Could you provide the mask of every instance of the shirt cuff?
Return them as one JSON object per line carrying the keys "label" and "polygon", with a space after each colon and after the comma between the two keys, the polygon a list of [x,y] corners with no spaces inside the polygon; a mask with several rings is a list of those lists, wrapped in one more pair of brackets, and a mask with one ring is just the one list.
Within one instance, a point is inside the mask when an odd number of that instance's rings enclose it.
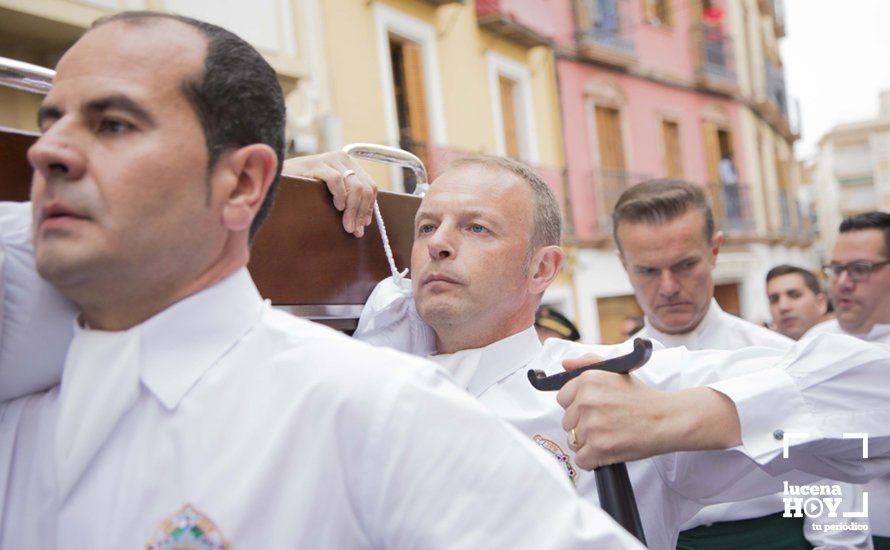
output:
{"label": "shirt cuff", "polygon": [[[736,448],[761,465],[768,463],[782,453],[786,433],[809,434],[810,438],[816,435],[816,426],[800,391],[791,376],[782,369],[770,368],[710,384],[709,387],[725,395],[734,402],[740,420],[742,447]],[[794,444],[802,443],[805,439],[801,436],[796,436],[787,443]]]}

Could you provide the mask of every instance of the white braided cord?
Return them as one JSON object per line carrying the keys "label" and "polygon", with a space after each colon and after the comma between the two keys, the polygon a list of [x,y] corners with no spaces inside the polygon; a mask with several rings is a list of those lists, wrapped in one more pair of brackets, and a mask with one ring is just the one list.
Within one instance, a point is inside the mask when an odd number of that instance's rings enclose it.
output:
{"label": "white braided cord", "polygon": [[374,208],[374,213],[386,256],[393,278],[397,279],[406,275],[408,270],[401,274],[398,272],[384,222],[377,202],[375,199]]}

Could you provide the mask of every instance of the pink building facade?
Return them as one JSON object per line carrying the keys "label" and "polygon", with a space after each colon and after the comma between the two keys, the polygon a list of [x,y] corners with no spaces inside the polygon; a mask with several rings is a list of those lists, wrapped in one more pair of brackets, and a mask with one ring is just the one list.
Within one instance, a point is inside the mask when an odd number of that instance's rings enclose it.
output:
{"label": "pink building facade", "polygon": [[[562,121],[566,171],[563,203],[567,244],[572,250],[568,268],[572,274],[572,309],[587,341],[618,341],[624,317],[640,313],[611,241],[610,215],[619,194],[634,184],[651,178],[674,177],[700,184],[710,192],[718,225],[728,237],[715,271],[716,297],[726,310],[757,322],[768,320],[763,277],[768,268],[784,261],[812,267],[819,262],[808,248],[813,239],[803,237],[796,222],[796,173],[791,146],[797,137],[787,99],[777,41],[785,34],[780,0],[502,0],[497,3],[508,24],[515,24],[547,38],[555,53],[555,68]],[[544,299],[557,307],[566,304],[566,292]],[[477,11],[491,2],[477,0]],[[726,160],[732,167],[727,177]]]}
{"label": "pink building facade", "polygon": [[604,188],[610,186],[609,177],[603,173],[599,159],[599,140],[608,138],[597,134],[595,110],[598,103],[596,93],[617,92],[605,103],[619,112],[622,145],[624,149],[626,179],[618,183],[616,191],[640,180],[669,176],[662,125],[665,120],[675,123],[679,134],[681,175],[683,179],[704,184],[710,183],[707,172],[704,137],[702,131],[702,115],[711,112],[725,113],[740,181],[747,181],[744,160],[744,152],[739,139],[741,135],[738,109],[731,101],[665,85],[570,60],[559,60],[558,65],[568,172],[568,186],[571,199],[570,211],[572,235],[580,240],[597,239],[608,226],[606,217],[616,197],[605,196]]}
{"label": "pink building facade", "polygon": [[[608,213],[621,191],[640,180],[658,177],[678,177],[712,187],[717,194],[715,165],[727,150],[732,153],[739,182],[750,181],[743,143],[739,102],[735,98],[739,90],[729,13],[723,3],[659,2],[640,0],[568,0],[557,3],[553,22],[568,174],[567,184],[572,201],[567,215],[574,237],[581,242],[602,240],[608,231]],[[738,218],[754,219],[750,204],[732,211]],[[670,124],[671,142],[666,144],[665,123]],[[616,160],[614,152],[616,141],[621,150]],[[617,124],[602,119],[610,114]]]}

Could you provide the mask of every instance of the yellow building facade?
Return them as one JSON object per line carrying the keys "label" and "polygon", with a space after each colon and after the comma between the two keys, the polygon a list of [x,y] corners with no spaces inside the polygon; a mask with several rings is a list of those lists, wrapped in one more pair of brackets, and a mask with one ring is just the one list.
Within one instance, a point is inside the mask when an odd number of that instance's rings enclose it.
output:
{"label": "yellow building facade", "polygon": [[[476,153],[512,156],[533,166],[563,200],[564,156],[553,52],[547,41],[529,32],[516,36],[479,21],[476,2],[417,0],[255,0],[248,2],[217,2],[209,0],[0,0],[0,55],[52,68],[63,53],[97,18],[128,9],[156,10],[181,14],[224,26],[255,45],[278,72],[287,100],[289,156],[335,149],[352,142],[368,142],[406,148],[420,155],[434,178],[456,156]],[[0,87],[0,126],[36,131],[35,116],[41,97]],[[414,186],[400,170],[365,162],[366,167],[382,188],[409,192]],[[560,304],[572,309],[570,268],[554,290]],[[502,2],[505,12],[521,8]]]}

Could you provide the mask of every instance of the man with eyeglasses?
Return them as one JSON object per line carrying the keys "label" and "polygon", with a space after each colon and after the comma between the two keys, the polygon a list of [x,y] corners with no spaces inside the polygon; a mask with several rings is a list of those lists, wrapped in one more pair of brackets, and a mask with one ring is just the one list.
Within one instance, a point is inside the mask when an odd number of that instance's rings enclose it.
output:
{"label": "man with eyeglasses", "polygon": [[[837,318],[814,326],[804,337],[824,333],[845,333],[867,341],[890,344],[890,262],[890,213],[874,211],[845,218],[838,229],[840,233],[833,249],[830,263],[822,268],[829,281],[829,292],[836,309]],[[870,521],[875,549],[890,549],[890,477],[876,478],[863,487],[870,497]]]}
{"label": "man with eyeglasses", "polygon": [[835,306],[837,317],[814,327],[808,335],[828,332],[849,334],[868,341],[890,343],[890,242],[890,212],[869,212],[846,218],[839,227],[840,233],[832,252],[831,262],[822,269],[829,281],[829,292]]}

